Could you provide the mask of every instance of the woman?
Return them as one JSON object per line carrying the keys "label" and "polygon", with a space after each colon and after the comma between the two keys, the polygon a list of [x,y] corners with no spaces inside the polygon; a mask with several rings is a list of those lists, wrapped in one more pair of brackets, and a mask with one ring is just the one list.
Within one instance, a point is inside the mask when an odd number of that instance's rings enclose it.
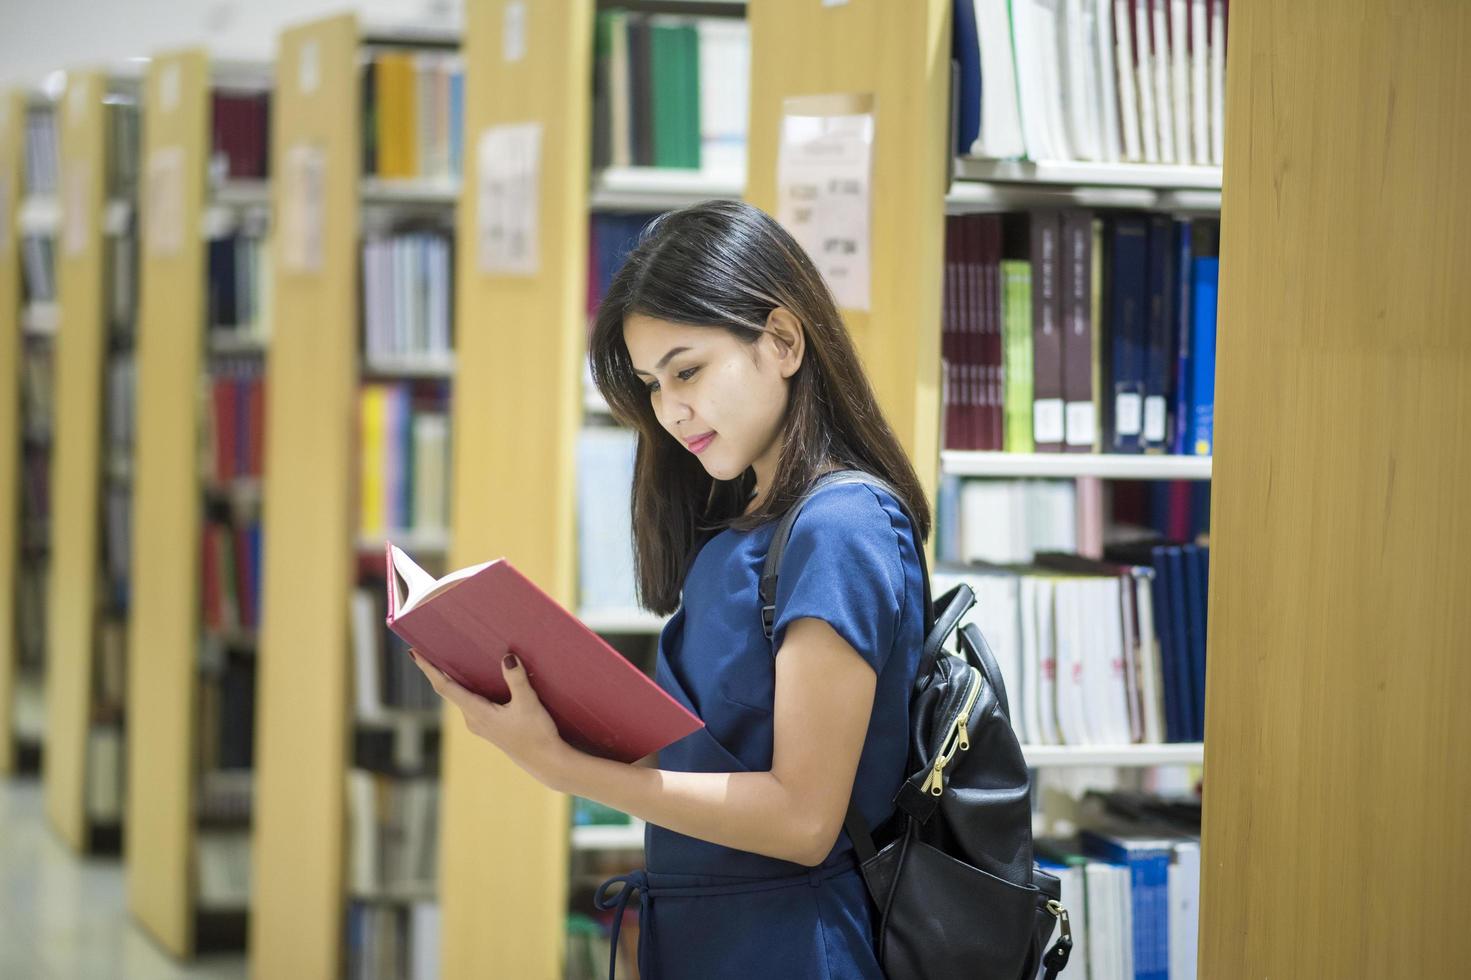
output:
{"label": "woman", "polygon": [[[597,316],[589,349],[594,380],[618,419],[639,431],[632,511],[639,593],[644,607],[672,616],[661,635],[655,680],[704,721],[706,727],[633,766],[593,757],[564,744],[512,655],[503,667],[512,696],[504,707],[473,697],[420,660],[435,687],[465,709],[467,724],[548,787],[604,803],[646,820],[646,870],[612,879],[599,889],[599,905],[620,912],[636,890],[642,906],[639,961],[644,980],[773,977],[880,980],[870,903],[843,824],[851,796],[870,829],[894,815],[893,796],[906,774],[908,703],[921,649],[924,594],[917,550],[929,532],[929,511],[915,472],[882,414],[828,288],[801,246],[767,214],[740,202],[710,202],[664,215],[650,225],[614,280]],[[884,479],[904,501],[862,483],[824,487],[803,507],[781,562],[772,641],[763,632],[758,576],[777,521],[819,474],[835,468],[861,469]]]}

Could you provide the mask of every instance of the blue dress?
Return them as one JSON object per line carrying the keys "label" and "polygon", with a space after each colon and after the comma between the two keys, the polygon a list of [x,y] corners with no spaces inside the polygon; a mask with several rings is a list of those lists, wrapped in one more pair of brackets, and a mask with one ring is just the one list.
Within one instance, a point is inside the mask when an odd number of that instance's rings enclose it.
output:
{"label": "blue dress", "polygon": [[[864,483],[825,487],[809,500],[795,522],[779,572],[774,639],[768,643],[761,628],[759,576],[777,521],[746,532],[727,529],[706,542],[686,575],[681,604],[661,634],[656,675],[658,684],[703,720],[707,726],[659,752],[660,769],[696,772],[770,771],[773,755],[774,656],[790,623],[805,616],[826,620],[877,672],[875,701],[855,780],[856,803],[871,829],[893,814],[893,797],[906,774],[909,696],[921,651],[923,583],[911,525],[895,498]],[[716,980],[764,976],[815,980],[884,980],[875,949],[871,906],[845,830],[824,862],[815,868],[703,841],[648,824],[645,841],[646,869],[604,881],[595,898],[600,908],[616,908],[615,931],[632,894],[639,893],[641,925],[638,958],[642,980]]]}

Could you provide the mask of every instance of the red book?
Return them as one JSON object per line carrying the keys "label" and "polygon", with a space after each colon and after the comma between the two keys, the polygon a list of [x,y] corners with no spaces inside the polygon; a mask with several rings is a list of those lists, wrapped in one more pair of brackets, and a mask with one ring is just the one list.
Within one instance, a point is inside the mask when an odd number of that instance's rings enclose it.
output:
{"label": "red book", "polygon": [[703,722],[517,570],[504,558],[457,570],[436,580],[389,542],[385,548],[388,580],[387,625],[421,656],[465,688],[499,704],[509,699],[500,661],[513,651],[565,740],[583,751],[630,764],[704,727]]}

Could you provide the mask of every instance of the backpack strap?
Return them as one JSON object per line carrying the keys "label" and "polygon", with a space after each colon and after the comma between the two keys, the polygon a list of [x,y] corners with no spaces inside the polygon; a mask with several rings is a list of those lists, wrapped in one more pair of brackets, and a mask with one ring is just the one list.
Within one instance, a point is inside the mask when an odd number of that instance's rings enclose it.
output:
{"label": "backpack strap", "polygon": [[[838,470],[819,476],[809,489],[782,517],[776,529],[764,563],[760,583],[763,631],[769,642],[774,638],[775,608],[779,568],[793,525],[803,506],[820,490],[828,486],[849,483],[860,483],[883,489],[893,497],[910,521],[913,541],[920,565],[924,596],[922,635],[930,638],[933,615],[929,576],[924,550],[917,536],[917,525],[902,496],[887,482],[878,477],[860,470]],[[854,847],[859,864],[865,863],[877,854],[869,829],[857,807],[856,799],[850,798],[844,826]],[[935,650],[927,643],[917,677],[925,677],[937,653],[939,642],[934,643]]]}

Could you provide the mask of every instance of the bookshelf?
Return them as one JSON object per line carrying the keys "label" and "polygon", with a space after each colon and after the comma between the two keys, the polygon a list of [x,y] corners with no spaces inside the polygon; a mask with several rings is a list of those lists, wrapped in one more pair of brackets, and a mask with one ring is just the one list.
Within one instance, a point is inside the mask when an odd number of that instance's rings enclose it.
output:
{"label": "bookshelf", "polygon": [[20,341],[17,360],[21,443],[17,481],[16,542],[14,577],[6,595],[14,603],[5,641],[16,645],[0,666],[7,676],[8,692],[2,709],[10,719],[4,729],[0,768],[39,773],[44,733],[45,594],[49,558],[49,471],[54,431],[54,341],[59,318],[55,282],[54,245],[59,222],[56,188],[57,155],[56,112],[53,100],[36,92],[23,97],[16,147],[23,156],[16,169],[18,207],[12,210],[15,255],[21,274],[18,297]]}
{"label": "bookshelf", "polygon": [[[150,655],[132,660],[129,688],[129,771],[135,774],[128,800],[128,903],[133,916],[162,947],[181,959],[209,949],[242,946],[245,938],[251,784],[248,755],[254,727],[250,709],[255,653],[253,581],[260,574],[243,533],[230,533],[230,547],[222,548],[220,532],[236,520],[246,529],[258,518],[262,482],[247,457],[260,436],[247,411],[236,412],[235,402],[258,381],[223,382],[219,371],[258,372],[267,344],[261,316],[241,324],[236,311],[260,301],[258,275],[235,276],[252,262],[230,251],[243,227],[262,225],[268,201],[265,179],[231,177],[242,168],[257,172],[263,160],[246,161],[236,143],[252,123],[241,118],[239,103],[263,100],[269,85],[269,66],[213,62],[199,49],[157,55],[147,66],[142,172],[152,176],[145,195],[141,271],[134,571],[136,578],[129,645]],[[232,623],[216,619],[228,599]],[[263,149],[262,116],[254,137]]]}
{"label": "bookshelf", "polygon": [[17,674],[19,670],[18,632],[16,620],[21,526],[22,442],[21,393],[24,336],[18,236],[21,228],[17,213],[22,197],[25,121],[25,97],[19,90],[0,91],[0,361],[7,373],[0,387],[8,393],[0,402],[0,775],[8,775],[16,769],[14,721]]}
{"label": "bookshelf", "polygon": [[[504,554],[554,599],[571,606],[575,596],[574,441],[581,413],[580,357],[584,349],[589,168],[589,118],[593,14],[592,0],[557,0],[533,5],[494,0],[466,7],[464,54],[466,67],[465,158],[457,237],[460,392],[454,404],[454,567]],[[443,916],[442,970],[445,976],[556,976],[562,956],[568,868],[568,801],[531,780],[498,752],[456,723],[445,727],[440,883]],[[538,273],[533,277],[482,271],[478,252],[480,199],[478,145],[488,129],[530,122],[540,125],[536,210]]]}
{"label": "bookshelf", "polygon": [[[126,529],[116,522],[126,520],[129,445],[117,443],[131,411],[131,393],[118,380],[130,358],[132,321],[131,270],[131,240],[133,176],[136,165],[136,85],[95,72],[70,73],[59,110],[61,217],[56,258],[59,313],[55,351],[55,438],[52,471],[52,559],[46,619],[45,751],[44,790],[47,816],[63,841],[75,851],[114,850],[120,845],[123,789],[123,725],[122,695],[126,613]],[[105,556],[114,576],[100,575],[99,556]]]}
{"label": "bookshelf", "polygon": [[[445,231],[457,200],[452,127],[421,143],[402,135],[416,129],[401,113],[417,111],[419,90],[400,100],[408,85],[449,86],[455,39],[436,32],[374,31],[345,14],[283,31],[277,53],[271,140],[271,336],[262,500],[265,529],[259,665],[249,949],[253,969],[263,976],[330,976],[374,969],[365,930],[392,930],[388,942],[417,962],[438,952],[436,889],[425,842],[432,852],[440,710],[394,706],[387,696],[404,678],[390,669],[403,655],[382,658],[384,628],[371,600],[382,595],[383,541],[405,546],[433,572],[453,542],[441,513],[438,526],[410,525],[403,492],[378,469],[404,432],[386,428],[389,410],[419,433],[425,398],[440,410],[461,370],[448,339],[451,261]],[[415,811],[419,834],[412,881],[393,879],[375,857],[383,825],[375,801],[387,794]],[[436,299],[410,303],[408,285],[430,266],[443,275]],[[374,127],[364,125],[368,92],[377,100]]]}
{"label": "bookshelf", "polygon": [[1144,480],[1183,480],[1208,481],[1211,476],[1211,458],[1174,455],[1079,454],[1061,453],[1025,453],[945,450],[941,454],[941,469],[945,474],[974,478],[987,477],[1004,478]]}

